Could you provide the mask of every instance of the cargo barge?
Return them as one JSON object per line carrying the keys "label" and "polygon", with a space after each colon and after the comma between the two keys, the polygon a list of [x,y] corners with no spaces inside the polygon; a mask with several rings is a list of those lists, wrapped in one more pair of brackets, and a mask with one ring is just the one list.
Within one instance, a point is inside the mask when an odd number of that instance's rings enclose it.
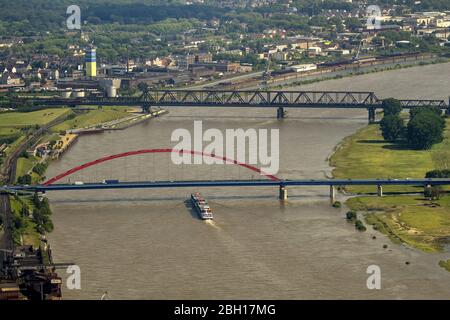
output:
{"label": "cargo barge", "polygon": [[200,193],[195,193],[191,194],[191,201],[194,208],[198,214],[201,219],[206,220],[212,220],[213,216],[212,211],[207,202]]}

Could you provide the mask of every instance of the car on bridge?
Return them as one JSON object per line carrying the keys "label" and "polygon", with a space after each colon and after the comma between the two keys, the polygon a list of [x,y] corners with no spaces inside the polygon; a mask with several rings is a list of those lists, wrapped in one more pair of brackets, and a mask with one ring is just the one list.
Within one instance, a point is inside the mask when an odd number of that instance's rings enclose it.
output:
{"label": "car on bridge", "polygon": [[118,184],[120,181],[116,179],[111,179],[109,180],[104,180],[103,179],[102,184]]}

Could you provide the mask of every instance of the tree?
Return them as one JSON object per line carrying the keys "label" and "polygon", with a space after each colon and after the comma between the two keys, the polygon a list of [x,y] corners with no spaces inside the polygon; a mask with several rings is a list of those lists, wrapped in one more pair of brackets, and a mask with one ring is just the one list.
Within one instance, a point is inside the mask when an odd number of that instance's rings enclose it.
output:
{"label": "tree", "polygon": [[446,169],[442,170],[436,170],[428,171],[426,174],[425,178],[450,178],[450,171],[449,169]]}
{"label": "tree", "polygon": [[22,157],[28,159],[29,157],[29,155],[27,151],[26,150],[22,152],[19,157]]}
{"label": "tree", "polygon": [[424,111],[417,114],[414,118],[409,121],[407,129],[407,139],[410,146],[416,149],[423,150],[430,149],[432,145],[443,141],[443,134],[445,127],[445,120],[440,116],[433,112],[428,111]]}
{"label": "tree", "polygon": [[38,163],[33,167],[32,171],[41,176],[44,174],[47,167],[47,164],[43,163]]}
{"label": "tree", "polygon": [[388,141],[393,141],[397,140],[400,136],[404,128],[404,123],[402,118],[397,114],[398,115],[390,115],[384,116],[380,123],[380,128],[382,132],[383,138]]}
{"label": "tree", "polygon": [[31,184],[32,180],[32,177],[28,174],[26,174],[18,178],[17,183],[23,185],[27,185]]}
{"label": "tree", "polygon": [[429,199],[430,200],[439,200],[441,194],[442,188],[441,186],[433,186],[429,187],[426,187],[424,190],[424,197]]}
{"label": "tree", "polygon": [[443,113],[439,107],[429,106],[422,106],[411,109],[410,110],[410,119],[413,119],[417,114],[428,111],[434,113],[439,116]]}
{"label": "tree", "polygon": [[38,193],[34,193],[32,198],[32,202],[35,207],[39,209],[41,208],[41,203]]}
{"label": "tree", "polygon": [[355,228],[360,231],[366,231],[366,228],[361,220],[356,220],[355,223]]}
{"label": "tree", "polygon": [[363,27],[363,25],[361,21],[358,18],[352,17],[351,18],[347,18],[345,21],[346,26],[352,31],[356,31],[358,29]]}
{"label": "tree", "polygon": [[382,103],[382,107],[384,111],[384,116],[391,115],[397,115],[402,111],[402,107],[400,101],[396,99],[392,98],[386,98],[388,99],[384,99]]}

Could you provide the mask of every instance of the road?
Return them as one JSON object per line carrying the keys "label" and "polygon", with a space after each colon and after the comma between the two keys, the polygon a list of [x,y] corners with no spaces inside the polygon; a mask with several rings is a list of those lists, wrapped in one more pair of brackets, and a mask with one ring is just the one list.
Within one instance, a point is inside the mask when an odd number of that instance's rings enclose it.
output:
{"label": "road", "polygon": [[205,180],[181,181],[158,181],[136,182],[99,183],[35,185],[29,186],[10,186],[5,188],[11,192],[19,191],[44,192],[51,191],[104,189],[126,189],[149,188],[204,187],[247,187],[278,186],[339,186],[362,185],[384,186],[389,185],[401,185],[424,186],[450,185],[450,179],[367,179],[313,179],[291,180],[219,180],[215,181]]}

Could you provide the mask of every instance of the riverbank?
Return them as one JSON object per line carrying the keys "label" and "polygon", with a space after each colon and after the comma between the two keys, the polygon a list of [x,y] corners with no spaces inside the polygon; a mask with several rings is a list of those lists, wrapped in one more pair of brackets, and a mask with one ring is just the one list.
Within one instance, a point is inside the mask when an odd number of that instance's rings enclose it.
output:
{"label": "riverbank", "polygon": [[[0,159],[3,166],[2,171],[8,181],[6,183],[36,184],[42,182],[45,178],[44,174],[50,160],[57,158],[67,150],[77,139],[78,135],[67,132],[63,129],[76,127],[82,125],[102,125],[106,121],[129,125],[129,121],[141,116],[131,116],[127,109],[106,108],[79,111],[66,108],[55,108],[23,113],[15,112],[2,113],[0,119],[0,136],[2,148],[2,153]],[[50,217],[51,211],[46,200],[42,202],[45,206],[41,207],[41,202],[28,195],[10,195],[8,199],[11,209],[12,232],[11,236],[15,244],[24,245],[40,246],[42,237],[54,228]],[[4,212],[5,220],[8,213]]]}
{"label": "riverbank", "polygon": [[[371,187],[357,186],[343,189],[346,193],[364,195],[350,198],[346,203],[349,208],[364,216],[366,222],[374,229],[387,235],[394,243],[403,244],[419,249],[425,252],[446,252],[450,247],[450,195],[445,195],[436,200],[431,201],[423,197],[423,188],[419,188],[400,186],[384,187],[385,197],[366,196],[377,192]],[[381,135],[378,124],[373,124],[359,130],[354,134],[344,139],[330,159],[330,164],[334,167],[333,174],[334,178],[360,178],[364,177],[375,178],[423,178],[428,171],[438,168],[441,157],[447,157],[450,150],[450,120],[447,120],[447,127],[444,141],[436,145],[430,150],[412,150],[405,146],[384,141]],[[394,193],[409,193],[415,193],[408,195],[400,195]]]}
{"label": "riverbank", "polygon": [[[427,172],[437,168],[439,165],[439,159],[450,154],[450,120],[447,120],[447,124],[445,134],[445,138],[443,142],[436,145],[430,150],[412,150],[406,145],[395,143],[386,142],[383,138],[379,128],[379,124],[372,124],[359,130],[354,134],[344,139],[330,158],[330,165],[334,168],[332,173],[335,178],[389,178],[393,179],[406,178],[424,178]],[[369,186],[354,186],[345,188],[346,192],[357,194],[375,193],[377,189]],[[384,186],[384,193],[395,192],[424,192],[414,187],[396,186]]]}

